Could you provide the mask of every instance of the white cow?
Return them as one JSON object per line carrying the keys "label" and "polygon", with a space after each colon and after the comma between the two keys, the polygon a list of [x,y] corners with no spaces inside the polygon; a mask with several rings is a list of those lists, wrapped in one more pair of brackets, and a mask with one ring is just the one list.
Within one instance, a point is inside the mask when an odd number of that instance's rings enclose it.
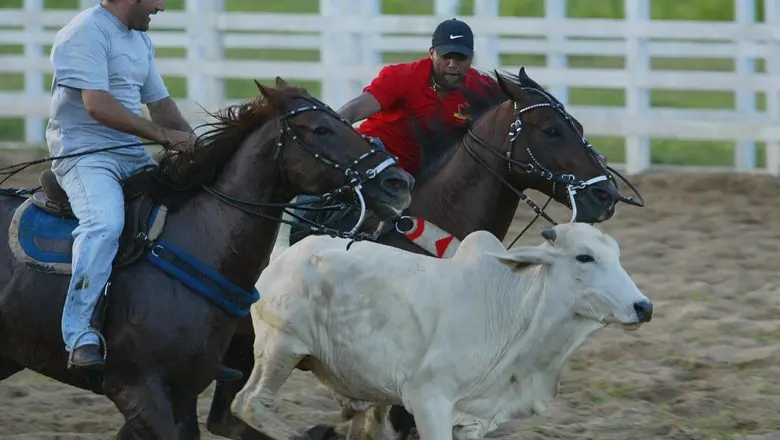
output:
{"label": "white cow", "polygon": [[255,428],[284,437],[301,435],[276,416],[272,409],[277,394],[291,372],[303,360],[320,381],[341,398],[365,409],[365,403],[403,405],[414,417],[421,440],[478,439],[514,417],[541,413],[557,393],[559,378],[568,358],[593,332],[611,323],[633,330],[651,319],[653,305],[634,283],[619,262],[619,249],[615,240],[588,224],[562,224],[543,232],[543,245],[508,250],[490,233],[478,230],[465,238],[452,259],[436,259],[369,242],[358,242],[345,251],[347,240],[312,235],[282,252],[263,272],[257,284],[262,299],[251,308],[255,332],[255,367],[247,383],[231,404],[233,413]]}

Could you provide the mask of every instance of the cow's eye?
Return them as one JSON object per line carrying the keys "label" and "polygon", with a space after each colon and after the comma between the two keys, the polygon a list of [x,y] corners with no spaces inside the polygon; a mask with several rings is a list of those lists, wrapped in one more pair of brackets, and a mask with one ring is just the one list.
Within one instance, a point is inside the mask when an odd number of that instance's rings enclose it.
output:
{"label": "cow's eye", "polygon": [[583,263],[587,263],[594,262],[595,260],[591,255],[585,254],[580,254],[576,256],[577,261]]}

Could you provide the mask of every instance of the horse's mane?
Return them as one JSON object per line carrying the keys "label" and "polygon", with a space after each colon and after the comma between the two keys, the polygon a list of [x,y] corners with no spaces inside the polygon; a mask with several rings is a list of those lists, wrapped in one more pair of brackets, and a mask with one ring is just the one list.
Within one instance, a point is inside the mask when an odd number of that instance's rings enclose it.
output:
{"label": "horse's mane", "polygon": [[165,189],[157,188],[165,193],[167,199],[172,199],[167,203],[177,204],[190,196],[204,185],[212,184],[225,166],[237,151],[248,136],[269,121],[273,115],[284,110],[286,104],[293,98],[308,95],[304,89],[290,86],[279,88],[265,87],[267,97],[261,94],[249,101],[226,107],[215,112],[204,111],[216,121],[203,124],[201,127],[211,127],[199,136],[198,147],[182,151],[164,148],[158,157],[158,166],[155,171],[158,187],[161,182]]}
{"label": "horse's mane", "polygon": [[413,137],[420,147],[421,161],[417,171],[414,176],[417,181],[416,185],[420,185],[438,173],[456,149],[455,147],[463,140],[469,129],[473,126],[488,112],[510,98],[498,84],[497,80],[499,76],[506,83],[511,83],[519,87],[532,87],[540,90],[544,90],[541,86],[530,79],[522,69],[518,75],[505,72],[492,71],[492,75],[480,72],[494,80],[471,88],[462,87],[461,91],[465,96],[469,105],[467,114],[472,117],[468,123],[455,127],[444,124],[443,119],[444,115],[440,115],[421,121],[414,121],[411,128]]}

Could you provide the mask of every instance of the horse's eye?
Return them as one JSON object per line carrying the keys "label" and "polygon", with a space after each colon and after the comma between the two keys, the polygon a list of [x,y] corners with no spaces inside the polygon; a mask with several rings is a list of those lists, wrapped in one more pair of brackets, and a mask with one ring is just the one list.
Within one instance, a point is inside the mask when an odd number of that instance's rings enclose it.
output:
{"label": "horse's eye", "polygon": [[561,135],[560,129],[559,131],[557,127],[550,127],[543,130],[543,132],[548,136],[553,137],[557,137]]}
{"label": "horse's eye", "polygon": [[580,254],[576,256],[576,260],[579,262],[583,263],[587,263],[594,262],[595,260],[591,255],[585,254]]}
{"label": "horse's eye", "polygon": [[327,127],[323,126],[319,126],[314,129],[314,133],[318,135],[326,135],[331,134],[331,130]]}

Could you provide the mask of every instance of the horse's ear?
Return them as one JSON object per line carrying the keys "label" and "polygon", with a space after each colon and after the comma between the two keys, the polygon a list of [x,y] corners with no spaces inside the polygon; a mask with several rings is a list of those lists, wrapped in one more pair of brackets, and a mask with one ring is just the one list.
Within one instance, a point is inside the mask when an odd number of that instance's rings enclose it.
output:
{"label": "horse's ear", "polygon": [[289,84],[279,76],[276,76],[275,81],[275,83],[278,88],[285,87],[289,87]]}
{"label": "horse's ear", "polygon": [[524,67],[525,66],[521,66],[518,76],[523,79],[530,79],[527,74]]}
{"label": "horse's ear", "polygon": [[515,97],[514,96],[509,86],[503,76],[496,70],[494,70],[496,81],[497,82],[499,87],[505,95],[506,95],[510,97]]}
{"label": "horse's ear", "polygon": [[270,97],[270,93],[267,87],[266,87],[261,84],[256,80],[253,80],[261,95],[267,99],[271,98]]}

